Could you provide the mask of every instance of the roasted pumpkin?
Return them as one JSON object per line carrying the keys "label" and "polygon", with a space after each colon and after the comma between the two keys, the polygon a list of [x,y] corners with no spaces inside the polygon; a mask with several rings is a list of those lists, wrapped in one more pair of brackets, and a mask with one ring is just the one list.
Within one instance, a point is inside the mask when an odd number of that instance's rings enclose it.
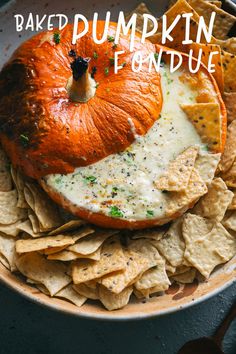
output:
{"label": "roasted pumpkin", "polygon": [[[0,74],[0,118],[1,140],[14,165],[21,168],[26,175],[35,178],[39,178],[50,173],[68,173],[73,171],[75,167],[89,165],[109,155],[123,150],[134,141],[134,130],[141,135],[145,134],[159,116],[162,104],[160,77],[155,71],[149,73],[145,70],[138,73],[133,72],[130,67],[131,55],[129,51],[129,43],[128,36],[121,36],[120,43],[116,48],[112,40],[115,34],[116,23],[110,24],[108,41],[100,45],[93,43],[91,23],[87,34],[78,40],[75,45],[71,45],[72,35],[72,26],[68,24],[60,34],[60,40],[51,32],[45,32],[38,34],[22,44],[15,52]],[[86,97],[80,97],[78,102],[75,92],[82,86],[84,91],[86,84],[84,79],[87,74],[95,80],[92,92],[86,92]],[[119,71],[119,75],[114,74],[112,63],[114,56],[114,50],[124,50],[125,54],[120,57],[124,67]],[[150,53],[155,51],[155,46],[149,42],[144,47],[137,36],[134,50],[140,50],[145,57]],[[102,36],[104,28],[104,21],[99,21],[97,29],[98,38]],[[89,65],[85,58],[90,58]],[[108,89],[112,94],[108,95]]]}

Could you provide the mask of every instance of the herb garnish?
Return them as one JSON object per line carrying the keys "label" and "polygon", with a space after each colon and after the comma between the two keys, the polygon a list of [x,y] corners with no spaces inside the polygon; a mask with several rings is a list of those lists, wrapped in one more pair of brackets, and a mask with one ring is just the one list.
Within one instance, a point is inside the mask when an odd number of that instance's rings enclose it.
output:
{"label": "herb garnish", "polygon": [[109,60],[110,61],[110,65],[114,65],[114,58],[110,57]]}
{"label": "herb garnish", "polygon": [[153,217],[154,215],[154,211],[152,210],[147,210],[146,212],[146,216],[149,217]]}
{"label": "herb garnish", "polygon": [[107,38],[108,42],[114,42],[115,38],[112,36],[108,36]]}
{"label": "herb garnish", "polygon": [[111,206],[110,209],[109,215],[113,217],[118,217],[122,218],[123,216],[123,214],[121,210],[116,206]]}
{"label": "herb garnish", "polygon": [[114,43],[112,47],[112,49],[116,49],[117,48],[117,44]]}
{"label": "herb garnish", "polygon": [[58,32],[54,32],[53,37],[54,42],[57,44],[61,43],[60,42],[60,33]]}
{"label": "herb garnish", "polygon": [[21,134],[20,137],[20,141],[23,147],[28,147],[29,143],[29,137],[25,134]]}
{"label": "herb garnish", "polygon": [[109,73],[109,68],[107,67],[105,67],[104,71],[105,75],[108,75]]}
{"label": "herb garnish", "polygon": [[98,183],[96,182],[97,180],[98,179],[94,176],[88,176],[84,177],[85,181],[92,184]]}
{"label": "herb garnish", "polygon": [[98,58],[98,55],[95,51],[93,54],[93,58],[96,59]]}
{"label": "herb garnish", "polygon": [[154,53],[154,57],[157,62],[159,55],[159,53]]}

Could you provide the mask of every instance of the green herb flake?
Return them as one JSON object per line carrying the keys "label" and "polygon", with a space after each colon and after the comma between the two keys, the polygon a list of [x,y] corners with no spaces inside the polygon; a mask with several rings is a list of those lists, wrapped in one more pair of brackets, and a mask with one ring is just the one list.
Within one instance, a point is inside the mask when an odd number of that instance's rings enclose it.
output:
{"label": "green herb flake", "polygon": [[121,210],[116,206],[111,206],[110,208],[109,215],[113,217],[118,217],[122,218],[123,216],[123,214]]}
{"label": "green herb flake", "polygon": [[97,178],[94,176],[88,176],[84,177],[84,178],[87,183],[89,183],[93,184],[97,183]]}
{"label": "green herb flake", "polygon": [[109,74],[109,68],[107,67],[105,67],[104,72],[106,76]]}
{"label": "green herb flake", "polygon": [[125,61],[123,64],[122,62],[122,67],[125,67],[127,63]]}
{"label": "green herb flake", "polygon": [[206,144],[203,148],[202,146],[202,150],[205,151],[209,151],[209,149],[207,145]]}
{"label": "green herb flake", "polygon": [[116,49],[117,48],[117,44],[114,43],[112,47],[112,49]]}
{"label": "green herb flake", "polygon": [[112,36],[107,36],[108,43],[109,42],[114,42],[115,38]]}
{"label": "green herb flake", "polygon": [[159,55],[159,53],[154,53],[154,57],[157,62]]}
{"label": "green herb flake", "polygon": [[20,137],[20,141],[23,147],[28,147],[29,143],[29,137],[25,134],[21,134]]}
{"label": "green herb flake", "polygon": [[97,81],[95,88],[98,88],[99,84]]}
{"label": "green herb flake", "polygon": [[57,44],[61,43],[60,42],[60,33],[58,32],[54,32],[53,37],[54,42]]}
{"label": "green herb flake", "polygon": [[119,190],[118,187],[112,187],[112,192],[117,192]]}
{"label": "green herb flake", "polygon": [[152,210],[147,210],[146,212],[146,216],[149,217],[153,217],[154,215],[154,211]]}
{"label": "green herb flake", "polygon": [[114,65],[114,58],[110,57],[109,60],[110,61],[110,65]]}
{"label": "green herb flake", "polygon": [[62,181],[62,176],[60,176],[56,178],[55,181],[56,184],[60,184]]}
{"label": "green herb flake", "polygon": [[93,54],[93,58],[96,59],[98,58],[98,56],[97,52],[94,52]]}

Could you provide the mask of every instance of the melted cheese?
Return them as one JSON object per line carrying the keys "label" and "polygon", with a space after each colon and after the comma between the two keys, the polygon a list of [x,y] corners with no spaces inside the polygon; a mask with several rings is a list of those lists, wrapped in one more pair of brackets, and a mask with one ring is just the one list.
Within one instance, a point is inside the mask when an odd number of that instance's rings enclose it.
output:
{"label": "melted cheese", "polygon": [[[163,105],[161,114],[159,118],[145,136],[137,136],[133,144],[123,152],[111,155],[96,163],[89,166],[77,168],[73,173],[65,175],[56,174],[47,176],[46,181],[48,185],[73,204],[93,212],[97,212],[114,217],[122,218],[130,220],[141,220],[149,218],[160,218],[165,216],[166,202],[166,194],[154,188],[154,182],[167,168],[170,161],[174,159],[187,148],[194,145],[199,146],[202,151],[206,148],[192,125],[188,120],[185,114],[180,108],[180,104],[191,104],[196,102],[197,93],[187,84],[182,82],[179,78],[183,73],[183,69],[171,74],[165,65],[161,71],[161,81],[163,96]],[[134,126],[130,120],[131,129],[134,133]]]}

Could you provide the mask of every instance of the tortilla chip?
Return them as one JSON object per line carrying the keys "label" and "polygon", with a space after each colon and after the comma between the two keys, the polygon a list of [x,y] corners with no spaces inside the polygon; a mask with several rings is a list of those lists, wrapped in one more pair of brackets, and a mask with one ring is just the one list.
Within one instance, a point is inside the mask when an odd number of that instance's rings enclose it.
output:
{"label": "tortilla chip", "polygon": [[203,196],[197,204],[192,211],[193,213],[209,219],[212,219],[218,222],[222,221],[226,211],[231,202],[233,198],[233,192],[229,190],[224,182],[221,178],[215,178],[212,183],[209,187],[208,192],[205,196]]}
{"label": "tortilla chip", "polygon": [[86,237],[81,240],[80,240],[73,245],[69,247],[68,246],[68,250],[84,255],[94,253],[103,243],[106,239],[118,232],[115,230],[99,230],[101,231],[97,231],[91,235]]}
{"label": "tortilla chip", "polygon": [[17,253],[33,252],[34,251],[44,250],[48,248],[59,247],[64,247],[75,243],[76,239],[77,238],[72,236],[66,235],[59,235],[55,236],[46,236],[41,238],[31,239],[23,239],[17,240],[16,245],[16,249]]}
{"label": "tortilla chip", "polygon": [[176,267],[182,264],[184,253],[185,247],[185,243],[182,234],[182,222],[183,222],[182,218],[180,218],[175,221],[172,224],[169,229],[164,235],[162,239],[158,241],[152,241],[152,242],[158,250],[170,264],[174,267]]}
{"label": "tortilla chip", "polygon": [[134,232],[131,237],[135,240],[136,239],[144,238],[152,240],[157,240],[161,239],[166,231],[166,227],[159,227],[152,229],[148,229],[137,231]]}
{"label": "tortilla chip", "polygon": [[188,0],[189,5],[199,14],[197,15],[203,16],[206,23],[208,26],[212,12],[216,12],[216,14],[213,29],[213,36],[219,39],[226,39],[230,30],[233,26],[236,21],[236,18],[230,14],[221,9],[216,6],[215,5],[203,0]]}
{"label": "tortilla chip", "polygon": [[121,293],[117,294],[111,292],[101,285],[99,287],[99,298],[102,303],[106,309],[110,311],[113,310],[119,309],[123,307],[128,304],[130,296],[131,296],[132,292],[133,291],[132,286],[124,289]]}
{"label": "tortilla chip", "polygon": [[85,221],[83,220],[78,219],[74,220],[71,220],[67,222],[59,227],[51,231],[50,231],[48,235],[52,236],[55,235],[60,234],[71,231],[75,230],[81,226],[85,224]]}
{"label": "tortilla chip", "polygon": [[[45,249],[41,250],[40,251],[44,254],[48,256],[48,255],[52,255],[56,253],[58,254],[60,252],[66,249],[67,247],[67,245],[62,245],[64,246],[49,247]],[[57,236],[59,236],[58,234]],[[60,236],[62,236],[61,234]]]}
{"label": "tortilla chip", "polygon": [[231,215],[226,217],[223,221],[223,225],[228,229],[236,231],[236,212],[232,212]]}
{"label": "tortilla chip", "polygon": [[16,270],[15,259],[15,239],[2,234],[0,234],[0,253],[6,260],[8,264],[8,270],[9,268],[12,272]]}
{"label": "tortilla chip", "polygon": [[79,294],[89,299],[95,300],[99,299],[98,288],[93,288],[89,287],[86,283],[81,283],[83,284],[79,284],[73,285],[74,290]]}
{"label": "tortilla chip", "polygon": [[236,90],[236,82],[234,74],[235,76],[236,59],[236,55],[223,51],[222,55],[222,59],[224,74],[224,88],[225,92],[235,92]]}
{"label": "tortilla chip", "polygon": [[55,293],[55,297],[57,297],[68,300],[77,306],[80,307],[84,304],[87,299],[87,298],[81,295],[77,292],[76,292],[71,284],[60,290],[56,295]]}
{"label": "tortilla chip", "polygon": [[154,288],[155,287],[157,292],[158,291],[164,291],[168,289],[170,285],[170,282],[168,277],[166,273],[165,265],[165,261],[161,256],[158,263],[158,264],[154,267],[146,271],[141,277],[141,278],[136,281],[134,287],[139,290]]}
{"label": "tortilla chip", "polygon": [[32,224],[30,220],[25,220],[27,221],[21,222],[18,226],[18,230],[23,231],[34,238],[43,236],[45,234],[40,232],[36,233],[33,231]]}
{"label": "tortilla chip", "polygon": [[223,98],[227,111],[227,117],[228,123],[231,123],[235,118],[236,120],[236,92],[224,92]]}
{"label": "tortilla chip", "polygon": [[207,279],[216,266],[226,262],[235,255],[236,249],[236,239],[226,231],[226,230],[220,223],[216,223],[209,231],[210,225],[208,220],[195,215],[187,214],[183,222],[183,236],[186,243],[186,247],[184,257]]}
{"label": "tortilla chip", "polygon": [[129,246],[128,244],[128,249],[138,253],[142,256],[149,260],[149,268],[150,268],[157,265],[159,263],[160,259],[160,255],[158,251],[154,245],[152,244],[152,240],[142,239],[137,239],[139,240],[134,240],[130,241]]}
{"label": "tortilla chip", "polygon": [[[141,32],[142,34],[143,26],[143,14],[152,14],[147,7],[145,3],[141,2],[129,15],[128,13],[125,17],[126,23],[127,23],[133,14],[137,14],[136,26],[136,30]],[[153,24],[150,20],[148,23],[148,27],[147,28],[148,32],[152,30],[153,28]]]}
{"label": "tortilla chip", "polygon": [[189,184],[187,188],[184,192],[171,192],[167,194],[167,197],[168,207],[166,211],[167,215],[172,215],[177,212],[182,213],[186,211],[192,205],[203,195],[207,193],[207,189],[206,185],[201,178],[195,168],[194,168],[190,178]]}
{"label": "tortilla chip", "polygon": [[51,252],[46,259],[53,260],[70,261],[82,258],[85,259],[89,259],[99,261],[101,257],[101,248],[100,248],[93,253],[85,255],[80,254],[70,251],[66,250],[63,250],[59,252],[51,254]]}
{"label": "tortilla chip", "polygon": [[20,220],[15,223],[7,225],[4,225],[0,224],[0,232],[1,232],[9,236],[13,236],[14,237],[18,235],[20,231],[19,228],[19,227],[22,223],[21,220]]}
{"label": "tortilla chip", "polygon": [[11,168],[11,175],[16,188],[18,197],[17,202],[17,207],[22,208],[27,208],[28,206],[26,201],[25,200],[24,190],[25,184],[25,176],[23,179],[23,177],[19,170],[17,170],[12,167]]}
{"label": "tortilla chip", "polygon": [[182,191],[186,189],[188,185],[189,181],[199,149],[196,147],[190,147],[177,156],[175,160],[171,161],[165,174],[158,179],[154,184],[157,189],[171,191]]}
{"label": "tortilla chip", "polygon": [[83,260],[78,260],[73,263],[72,268],[72,274],[73,282],[76,284],[87,282],[87,281],[99,278],[107,274],[124,269],[126,268],[125,260],[122,248],[118,239],[113,237],[106,241],[103,246],[101,255],[101,259],[99,261]]}
{"label": "tortilla chip", "polygon": [[212,39],[212,42],[220,46],[222,50],[223,50],[229,53],[234,54],[236,55],[236,37],[232,37],[224,40],[220,40],[215,38]]}
{"label": "tortilla chip", "polygon": [[171,275],[175,273],[176,269],[176,267],[172,266],[166,259],[165,267],[167,274],[167,275]]}
{"label": "tortilla chip", "polygon": [[233,121],[228,127],[227,132],[227,136],[225,148],[219,165],[219,170],[224,173],[224,172],[228,171],[233,164],[234,161],[236,157],[236,138],[235,140],[236,132],[236,121]]}
{"label": "tortilla chip", "polygon": [[221,176],[225,182],[228,187],[236,187],[236,159],[233,164],[229,170],[222,174],[221,175]]}
{"label": "tortilla chip", "polygon": [[33,201],[31,200],[29,204],[29,197],[27,201],[37,217],[39,221],[40,225],[40,231],[48,231],[61,225],[61,220],[56,204],[51,201],[47,195],[40,187],[35,184],[31,183],[27,183],[27,188],[26,190],[30,191],[31,195],[32,195]]}
{"label": "tortilla chip", "polygon": [[27,212],[23,209],[21,209],[16,206],[17,202],[17,194],[16,190],[11,190],[13,191],[3,192],[0,191],[0,224],[7,225],[15,223],[20,220],[26,218]]}
{"label": "tortilla chip", "polygon": [[[193,13],[193,16],[191,18],[190,30],[189,34],[189,38],[194,41],[196,40],[199,17],[196,11],[189,5],[187,1],[183,0],[178,0],[165,14],[167,18],[167,25],[169,26],[179,14],[189,13]],[[165,45],[168,47],[176,49],[180,51],[186,52],[188,46],[181,44],[185,39],[185,19],[181,18],[171,32],[171,36],[174,38],[172,42],[168,40]],[[158,31],[161,32],[161,23],[159,23],[159,27]],[[203,35],[202,37],[202,42],[205,42]]]}
{"label": "tortilla chip", "polygon": [[203,181],[208,185],[212,182],[213,179],[218,165],[221,157],[221,153],[215,154],[210,154],[206,152],[200,152],[196,160],[195,164],[195,168],[198,172]]}
{"label": "tortilla chip", "polygon": [[44,256],[36,252],[26,253],[16,258],[16,265],[19,271],[24,275],[34,280],[39,283],[41,283],[46,287],[52,297],[56,294],[67,285],[71,282],[71,277],[66,274],[68,269],[66,265],[58,262],[51,262],[45,259]]}
{"label": "tortilla chip", "polygon": [[175,280],[177,282],[184,284],[191,284],[194,280],[196,276],[196,269],[192,268],[186,272],[172,276],[171,279]]}
{"label": "tortilla chip", "polygon": [[229,206],[228,205],[228,210],[236,210],[236,190],[235,189],[233,190],[232,191],[234,195],[232,200]]}
{"label": "tortilla chip", "polygon": [[124,250],[125,264],[126,262],[125,270],[122,272],[117,272],[109,275],[102,278],[101,283],[104,286],[110,291],[117,294],[124,290],[128,286],[133,284],[137,278],[139,276],[143,273],[149,268],[150,268],[149,264],[149,260],[138,253],[134,252],[130,250]]}
{"label": "tortilla chip", "polygon": [[193,56],[198,59],[200,49],[202,49],[202,53],[204,53],[201,58],[202,63],[207,67],[208,67],[209,59],[211,51],[212,52],[218,52],[218,54],[214,54],[214,55],[211,60],[211,63],[216,66],[214,67],[215,71],[212,74],[216,81],[221,92],[222,94],[224,90],[224,84],[223,65],[222,60],[221,49],[219,45],[206,43],[207,44],[199,43],[193,43],[189,45],[189,49],[193,49]]}
{"label": "tortilla chip", "polygon": [[221,124],[220,108],[218,103],[194,103],[196,104],[185,105],[181,105],[181,107],[186,114],[188,118],[194,126],[201,138],[203,142],[208,144],[211,151],[217,152],[221,150],[221,144],[222,146],[221,137],[221,128],[222,122]]}

